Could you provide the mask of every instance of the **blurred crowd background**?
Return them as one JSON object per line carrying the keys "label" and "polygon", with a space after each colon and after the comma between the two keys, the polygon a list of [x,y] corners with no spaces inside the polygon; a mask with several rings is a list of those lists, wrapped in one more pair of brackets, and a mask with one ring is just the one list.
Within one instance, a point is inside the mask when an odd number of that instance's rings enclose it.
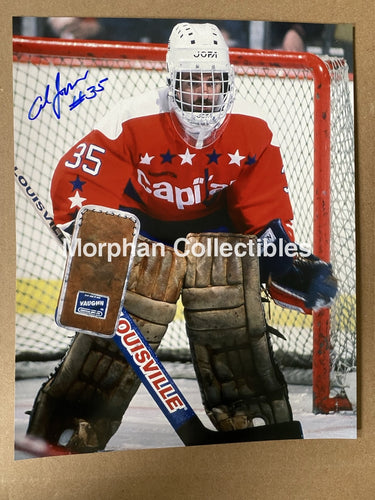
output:
{"label": "blurred crowd background", "polygon": [[[230,47],[260,49],[300,51],[306,51],[320,55],[324,54],[344,57],[347,61],[351,72],[353,72],[353,26],[349,24],[325,24],[222,20],[210,20],[221,29]],[[207,20],[192,19],[103,18],[61,17],[13,17],[13,34],[18,35],[57,38],[122,41],[152,43],[167,43],[171,30],[176,23],[184,21],[199,22],[207,22]]]}

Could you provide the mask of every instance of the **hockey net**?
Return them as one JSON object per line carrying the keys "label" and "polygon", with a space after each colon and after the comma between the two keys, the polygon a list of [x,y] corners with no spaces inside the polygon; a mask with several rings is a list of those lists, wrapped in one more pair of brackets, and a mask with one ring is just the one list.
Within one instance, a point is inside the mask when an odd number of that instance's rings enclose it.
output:
{"label": "hockey net", "polygon": [[[281,367],[289,373],[286,380],[307,383],[312,383],[314,396],[313,408],[316,413],[352,408],[345,393],[349,375],[356,372],[355,207],[354,146],[352,94],[347,65],[343,59],[316,56],[311,54],[231,49],[231,59],[235,68],[237,92],[265,109],[276,127],[286,170],[295,217],[296,241],[310,246],[321,258],[331,261],[339,282],[339,293],[331,310],[307,316],[269,304],[266,308],[267,320],[285,336],[287,340],[273,339],[274,350]],[[14,136],[15,164],[26,173],[31,186],[29,196],[49,202],[49,188],[53,171],[60,157],[81,137],[88,132],[102,115],[122,99],[165,84],[167,79],[165,64],[166,45],[101,42],[86,42],[16,37],[14,41]],[[38,366],[38,362],[61,359],[71,341],[71,334],[55,326],[54,315],[66,255],[55,243],[22,195],[16,190],[17,275],[16,336],[16,366]],[[175,319],[162,342],[160,354],[184,360],[190,356],[185,331],[181,305]],[[46,103],[46,88],[52,97],[56,91],[57,74],[62,87],[73,84],[75,89],[61,96],[59,109],[55,106],[56,102]],[[36,367],[30,371],[31,377],[39,371]],[[31,107],[37,96],[39,106]],[[99,81],[104,90],[98,91]]]}

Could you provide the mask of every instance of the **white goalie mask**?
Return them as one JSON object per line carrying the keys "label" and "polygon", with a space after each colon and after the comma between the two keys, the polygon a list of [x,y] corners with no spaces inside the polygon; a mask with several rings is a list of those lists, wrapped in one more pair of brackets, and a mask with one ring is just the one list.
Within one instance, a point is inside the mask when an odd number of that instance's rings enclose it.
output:
{"label": "white goalie mask", "polygon": [[170,36],[166,61],[169,74],[169,105],[173,122],[178,132],[186,143],[196,148],[200,149],[211,144],[220,136],[223,131],[234,101],[234,72],[229,60],[229,52],[228,47],[219,29],[214,25],[208,23],[200,24],[180,23],[175,26]]}

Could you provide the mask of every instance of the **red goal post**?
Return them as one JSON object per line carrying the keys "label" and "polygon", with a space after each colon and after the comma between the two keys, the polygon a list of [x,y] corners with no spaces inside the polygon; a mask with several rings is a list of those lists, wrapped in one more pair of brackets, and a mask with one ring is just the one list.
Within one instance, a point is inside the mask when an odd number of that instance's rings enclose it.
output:
{"label": "red goal post", "polygon": [[[332,263],[339,280],[339,294],[331,311],[325,310],[308,317],[270,305],[270,321],[288,337],[285,343],[274,340],[275,352],[283,368],[292,359],[293,370],[303,366],[311,371],[314,397],[313,410],[322,413],[353,408],[345,393],[348,376],[356,371],[355,281],[354,148],[353,115],[347,63],[342,59],[316,56],[312,54],[242,49],[230,49],[230,56],[235,69],[238,92],[266,109],[278,132],[294,210],[297,240],[311,245],[315,254]],[[15,164],[24,170],[42,200],[49,200],[49,185],[54,166],[65,151],[91,128],[109,107],[116,105],[118,100],[152,87],[165,85],[167,76],[165,65],[166,45],[15,37],[13,41],[14,55],[14,124]],[[21,199],[16,197],[17,258],[17,309],[16,354],[19,361],[38,360],[60,356],[70,340],[53,326],[53,314],[64,258],[53,250],[40,224]],[[27,118],[30,106],[37,95],[43,96],[47,85],[53,86],[57,72],[67,81],[75,82],[82,74],[82,69],[88,70],[96,82],[101,75],[108,78],[108,85],[101,94],[71,110],[66,106],[58,120],[46,106],[37,119]],[[187,349],[181,310],[168,331],[160,350],[179,352]]]}

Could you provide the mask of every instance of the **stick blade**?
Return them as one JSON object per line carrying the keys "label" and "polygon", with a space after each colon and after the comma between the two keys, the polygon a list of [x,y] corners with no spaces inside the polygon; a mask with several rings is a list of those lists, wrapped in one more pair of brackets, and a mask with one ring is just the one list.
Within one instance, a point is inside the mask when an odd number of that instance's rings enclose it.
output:
{"label": "stick blade", "polygon": [[294,421],[268,425],[259,426],[241,430],[226,432],[210,430],[205,427],[197,417],[188,421],[178,429],[178,434],[186,446],[247,442],[278,440],[282,440],[303,439],[303,433],[300,421]]}

